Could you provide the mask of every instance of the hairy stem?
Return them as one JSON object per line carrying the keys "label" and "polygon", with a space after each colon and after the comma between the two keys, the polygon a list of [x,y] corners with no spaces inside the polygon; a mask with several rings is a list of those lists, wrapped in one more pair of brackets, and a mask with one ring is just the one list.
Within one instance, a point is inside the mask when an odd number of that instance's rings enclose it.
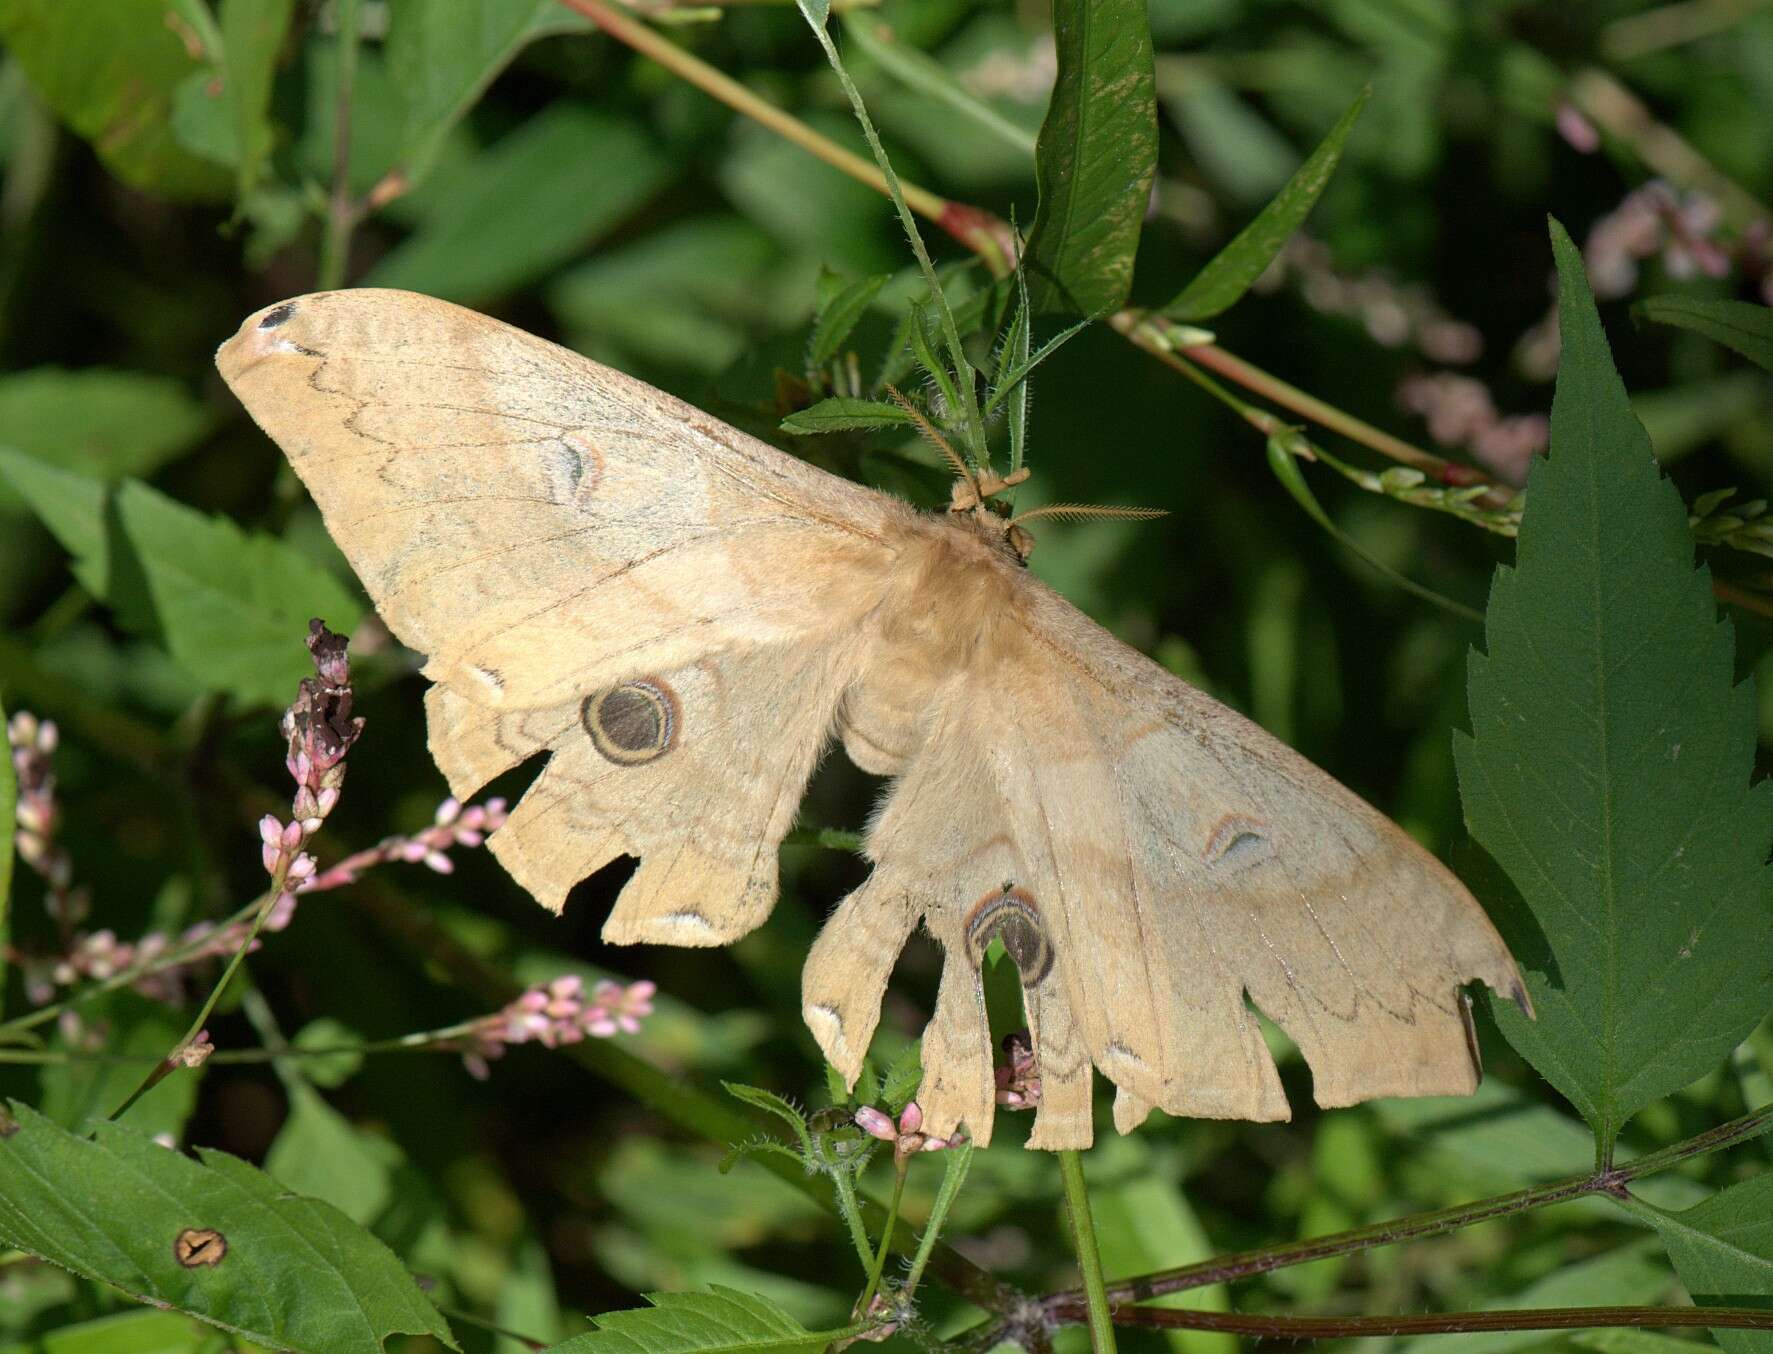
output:
{"label": "hairy stem", "polygon": [[[1740,1307],[1656,1307],[1634,1306],[1524,1309],[1367,1317],[1310,1317],[1245,1314],[1122,1305],[1113,1311],[1114,1324],[1133,1327],[1214,1331],[1266,1339],[1298,1341],[1354,1337],[1627,1327],[1682,1328],[1723,1328],[1773,1331],[1773,1311]],[[1075,1305],[1054,1312],[1060,1321],[1078,1322],[1084,1318],[1083,1309]]]}
{"label": "hairy stem", "polygon": [[[1163,1295],[1252,1277],[1295,1265],[1447,1233],[1472,1225],[1591,1195],[1621,1198],[1630,1182],[1667,1169],[1681,1162],[1746,1142],[1773,1130],[1773,1105],[1765,1106],[1706,1132],[1604,1171],[1569,1177],[1467,1204],[1300,1241],[1224,1256],[1115,1283],[1108,1288],[1108,1301],[1118,1304],[1148,1300]],[[1087,1296],[1078,1289],[1052,1295],[1046,1301],[1051,1308],[1077,1307]]]}
{"label": "hairy stem", "polygon": [[855,1308],[855,1317],[860,1320],[868,1320],[871,1306],[878,1291],[894,1228],[897,1222],[908,1172],[910,1156],[895,1152],[895,1183],[880,1241],[869,1271],[865,1288]]}

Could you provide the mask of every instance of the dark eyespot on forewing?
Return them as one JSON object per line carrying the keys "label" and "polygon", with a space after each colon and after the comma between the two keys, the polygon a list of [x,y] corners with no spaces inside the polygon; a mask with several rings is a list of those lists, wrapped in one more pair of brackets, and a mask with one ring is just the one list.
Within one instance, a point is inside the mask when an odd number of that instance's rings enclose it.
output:
{"label": "dark eyespot on forewing", "polygon": [[294,314],[296,310],[295,302],[285,302],[266,312],[259,322],[257,328],[261,330],[269,330],[279,327],[288,321]]}
{"label": "dark eyespot on forewing", "polygon": [[674,745],[681,720],[681,708],[675,693],[661,678],[648,675],[587,696],[581,706],[581,723],[599,753],[615,764],[629,766],[645,764],[665,754]]}
{"label": "dark eyespot on forewing", "polygon": [[1054,954],[1033,896],[1008,882],[1002,888],[989,893],[974,906],[965,923],[964,932],[968,953],[976,967],[982,965],[986,950],[993,939],[1001,940],[1006,951],[1017,965],[1023,987],[1033,987],[1043,980],[1053,968]]}

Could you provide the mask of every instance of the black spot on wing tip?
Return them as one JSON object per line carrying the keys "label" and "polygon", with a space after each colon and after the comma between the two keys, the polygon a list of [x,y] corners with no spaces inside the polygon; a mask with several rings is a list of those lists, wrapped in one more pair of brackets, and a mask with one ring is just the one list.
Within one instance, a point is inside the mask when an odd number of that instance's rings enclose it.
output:
{"label": "black spot on wing tip", "polygon": [[277,328],[284,324],[295,314],[296,306],[294,302],[286,302],[274,307],[263,316],[256,327],[260,330],[269,330]]}
{"label": "black spot on wing tip", "polygon": [[1522,1015],[1529,1019],[1535,1019],[1535,1013],[1531,1000],[1522,983],[1517,979],[1510,984],[1509,997],[1520,1011]]}

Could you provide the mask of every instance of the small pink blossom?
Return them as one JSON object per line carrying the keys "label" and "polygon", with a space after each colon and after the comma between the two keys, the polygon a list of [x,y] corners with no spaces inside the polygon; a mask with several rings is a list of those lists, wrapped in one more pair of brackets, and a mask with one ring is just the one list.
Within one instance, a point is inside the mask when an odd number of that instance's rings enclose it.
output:
{"label": "small pink blossom", "polygon": [[480,1077],[487,1069],[488,1060],[501,1056],[507,1046],[535,1041],[551,1048],[573,1044],[584,1040],[637,1032],[643,1018],[651,1013],[656,986],[645,979],[625,986],[603,979],[587,994],[580,976],[568,974],[525,991],[498,1012],[476,1023],[469,1032],[470,1044],[463,1054],[471,1074]]}
{"label": "small pink blossom", "polygon": [[1003,1042],[1007,1061],[994,1067],[995,1099],[997,1104],[1013,1109],[1035,1108],[1040,1103],[1041,1081],[1030,1035],[1025,1030],[1007,1035]]}
{"label": "small pink blossom", "polygon": [[881,1110],[865,1105],[855,1112],[854,1121],[857,1127],[870,1136],[894,1145],[895,1157],[901,1160],[919,1152],[934,1152],[961,1145],[967,1140],[964,1131],[958,1131],[947,1140],[922,1133],[924,1117],[920,1106],[914,1099],[904,1107],[896,1123]]}

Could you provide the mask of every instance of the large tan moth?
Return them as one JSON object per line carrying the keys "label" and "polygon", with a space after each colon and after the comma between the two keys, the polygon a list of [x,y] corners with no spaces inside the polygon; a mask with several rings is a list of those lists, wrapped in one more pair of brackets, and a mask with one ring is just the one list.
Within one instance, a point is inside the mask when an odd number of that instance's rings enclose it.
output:
{"label": "large tan moth", "polygon": [[602,930],[611,942],[727,945],[765,921],[777,897],[777,853],[816,762],[833,734],[860,768],[894,779],[866,842],[872,875],[838,906],[813,947],[802,976],[804,1017],[829,1059],[853,1083],[871,1038],[893,962],[921,919],[946,954],[923,1046],[925,1131],[990,1140],[994,1104],[992,1057],[979,964],[994,937],[1018,964],[1043,1090],[1030,1144],[1055,1150],[1090,1144],[1092,1064],[1118,1086],[1113,1120],[1127,1132],[1155,1106],[1179,1115],[1279,1121],[1290,1111],[1251,1004],[1297,1041],[1325,1107],[1381,1096],[1470,1093],[1480,1077],[1461,986],[1474,978],[1525,1004],[1514,962],[1475,900],[1444,867],[1383,816],[1281,743],[1112,637],[1029,574],[1006,521],[964,483],[951,510],[934,514],[814,469],[640,382],[485,316],[417,294],[361,289],[299,297],[254,314],[216,356],[222,375],[301,476],[390,629],[424,656],[431,751],[459,797],[544,750],[547,764],[489,846],[518,882],[556,911],[576,883],[622,855],[640,860]]}

